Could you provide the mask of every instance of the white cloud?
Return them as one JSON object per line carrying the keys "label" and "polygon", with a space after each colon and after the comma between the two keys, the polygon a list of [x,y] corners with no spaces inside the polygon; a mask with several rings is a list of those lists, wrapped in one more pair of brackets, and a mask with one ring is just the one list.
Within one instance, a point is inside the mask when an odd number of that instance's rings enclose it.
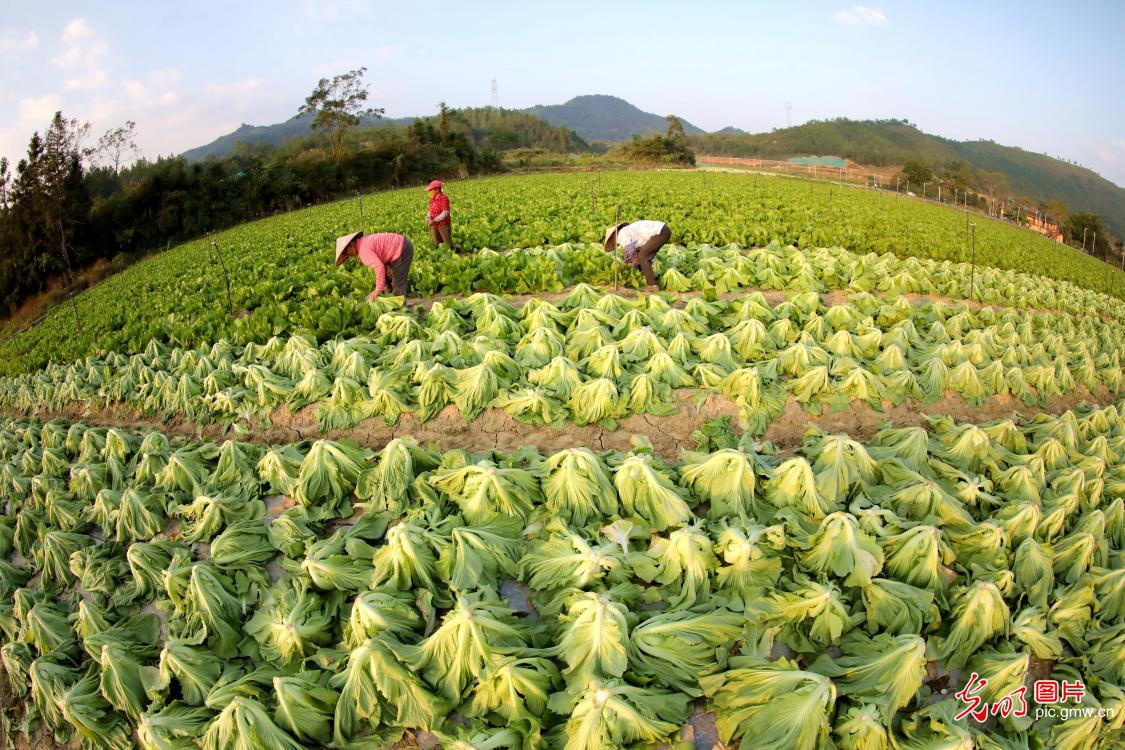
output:
{"label": "white cloud", "polygon": [[144,80],[126,80],[121,82],[121,87],[128,96],[143,105],[163,99],[167,100],[170,95],[175,96],[171,89],[173,85],[179,81],[181,75],[177,69],[156,69],[148,73]]}
{"label": "white cloud", "polygon": [[1096,141],[1091,144],[1094,155],[1099,159],[1107,164],[1117,167],[1125,167],[1125,139],[1116,139],[1112,140],[1099,142]]}
{"label": "white cloud", "polygon": [[1080,163],[1093,169],[1104,177],[1114,182],[1119,186],[1125,187],[1125,139],[1119,138],[1107,139],[1085,139],[1083,143],[1084,148],[1079,149],[1076,155]]}
{"label": "white cloud", "polygon": [[73,90],[94,89],[106,86],[109,82],[109,76],[107,72],[101,69],[93,69],[87,73],[65,79],[64,86],[67,90]]}
{"label": "white cloud", "polygon": [[369,0],[302,0],[298,6],[300,15],[306,18],[311,18],[320,21],[328,20],[333,21],[341,16],[348,17],[367,14],[371,10]]}
{"label": "white cloud", "polygon": [[214,82],[206,84],[204,88],[206,92],[222,95],[233,95],[246,94],[260,90],[265,86],[265,82],[259,79],[255,79],[251,78],[243,81],[237,81],[216,83]]}
{"label": "white cloud", "polygon": [[85,18],[76,18],[67,23],[61,38],[61,52],[51,60],[59,69],[77,72],[64,80],[64,86],[70,90],[79,90],[101,88],[109,83],[109,76],[104,67],[105,60],[109,53],[109,46],[97,33]]}
{"label": "white cloud", "polygon": [[883,25],[887,23],[887,16],[880,10],[857,5],[848,10],[837,13],[835,17],[837,21],[846,25],[858,26],[859,25]]}
{"label": "white cloud", "polygon": [[57,95],[52,94],[37,98],[24,98],[19,101],[19,117],[21,121],[30,122],[40,122],[41,124],[33,127],[42,131],[49,123],[55,112],[61,110],[61,98]]}
{"label": "white cloud", "polygon": [[387,58],[392,56],[397,51],[397,47],[394,45],[382,45],[376,47],[374,51],[376,56],[382,58]]}
{"label": "white cloud", "polygon": [[12,57],[38,48],[39,44],[38,36],[33,32],[29,32],[22,36],[13,31],[9,30],[0,34],[0,57]]}

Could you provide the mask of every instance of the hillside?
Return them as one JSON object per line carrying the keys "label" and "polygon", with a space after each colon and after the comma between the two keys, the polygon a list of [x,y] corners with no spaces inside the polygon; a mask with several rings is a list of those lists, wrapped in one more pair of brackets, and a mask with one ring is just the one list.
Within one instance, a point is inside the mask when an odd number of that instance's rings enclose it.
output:
{"label": "hillside", "polygon": [[[284,122],[261,126],[243,124],[235,131],[219,137],[209,143],[183,152],[181,156],[190,162],[201,161],[209,157],[221,158],[233,155],[239,142],[252,147],[262,144],[273,147],[279,146],[291,139],[310,135],[312,116],[293,116]],[[364,119],[363,127],[383,127],[404,126],[410,124],[415,118],[371,118]]]}
{"label": "hillside", "polygon": [[713,155],[775,159],[784,159],[792,156],[813,154],[842,156],[863,164],[878,166],[901,164],[908,158],[921,158],[938,164],[956,159],[960,156],[942,139],[923,133],[906,122],[895,120],[863,121],[838,119],[829,121],[812,121],[802,125],[755,134],[723,132],[692,137],[692,144],[698,152]]}
{"label": "hillside", "polygon": [[[1043,202],[1053,199],[1063,200],[1072,211],[1095,211],[1115,234],[1125,237],[1125,190],[1090,170],[1043,155],[986,141],[957,141],[926,133],[905,120],[861,120],[835,119],[753,134],[731,127],[709,134],[685,120],[684,125],[695,151],[701,154],[780,159],[810,154],[839,156],[872,166],[900,165],[909,158],[920,158],[938,167],[962,161],[979,170],[1004,172],[1016,193]],[[540,105],[520,111],[486,107],[457,110],[455,119],[468,130],[477,145],[498,150],[533,147],[565,153],[587,150],[591,141],[621,142],[633,135],[665,132],[665,117],[643,111],[621,98],[605,95],[583,95],[559,105]],[[308,118],[295,118],[269,126],[244,125],[235,131],[183,154],[189,161],[233,155],[237,143],[278,145],[309,133]],[[382,127],[406,126],[417,118],[370,120],[369,126]]]}
{"label": "hillside", "polygon": [[[571,153],[591,150],[589,144],[570,128],[554,126],[535,116],[518,111],[491,107],[457,109],[453,115],[451,127],[466,129],[475,145],[500,151],[517,148],[539,148],[561,153]],[[425,118],[436,125],[437,117]]]}
{"label": "hillside", "polygon": [[1125,190],[1088,169],[1047,156],[987,141],[958,141],[929,134],[902,120],[861,121],[838,119],[829,121],[816,121],[767,133],[745,134],[723,132],[693,136],[690,144],[700,154],[776,159],[809,154],[841,156],[863,164],[878,166],[901,164],[911,158],[920,158],[938,167],[961,161],[979,170],[1003,172],[1008,178],[1013,191],[1039,201],[1058,199],[1064,201],[1072,211],[1092,211],[1100,215],[1108,228],[1120,236],[1125,236]]}
{"label": "hillside", "polygon": [[[540,118],[553,125],[571,128],[581,137],[588,141],[620,142],[634,135],[647,135],[666,132],[667,122],[664,116],[646,112],[618,97],[605,95],[583,95],[575,97],[561,105],[538,105],[522,111]],[[684,120],[684,130],[689,135],[702,135],[705,131]]]}
{"label": "hillside", "polygon": [[950,142],[956,151],[968,162],[981,169],[1004,172],[1014,192],[1041,200],[1056,198],[1064,201],[1073,210],[1092,211],[1100,216],[1107,227],[1119,237],[1125,237],[1125,189],[1106,179],[1091,170],[1044,155],[986,141]]}
{"label": "hillside", "polygon": [[[471,138],[476,145],[501,151],[513,148],[538,148],[565,153],[590,150],[590,146],[571,129],[552,125],[540,118],[519,111],[488,107],[454,110],[452,127],[468,130]],[[190,162],[201,161],[209,157],[221,158],[233,155],[239,143],[251,146],[264,145],[277,147],[292,139],[311,135],[311,116],[296,116],[284,122],[265,126],[241,125],[238,129],[207,144],[184,152],[182,156]],[[393,118],[364,118],[362,128],[389,128],[404,127],[421,118],[436,123],[436,116],[423,118],[415,117]]]}

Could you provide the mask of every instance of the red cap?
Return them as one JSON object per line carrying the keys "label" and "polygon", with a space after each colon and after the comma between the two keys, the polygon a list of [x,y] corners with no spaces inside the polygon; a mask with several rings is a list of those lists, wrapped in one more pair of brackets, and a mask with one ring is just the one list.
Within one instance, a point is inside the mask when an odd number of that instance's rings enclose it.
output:
{"label": "red cap", "polygon": [[435,189],[439,190],[443,188],[443,183],[437,180],[433,180],[427,187],[426,190],[435,190]]}

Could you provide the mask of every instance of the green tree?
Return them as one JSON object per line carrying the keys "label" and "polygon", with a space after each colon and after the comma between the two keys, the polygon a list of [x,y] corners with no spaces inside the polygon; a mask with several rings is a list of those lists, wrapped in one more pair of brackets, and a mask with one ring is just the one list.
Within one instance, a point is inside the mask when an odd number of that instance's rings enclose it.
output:
{"label": "green tree", "polygon": [[904,182],[907,181],[920,189],[923,184],[934,181],[934,174],[932,169],[928,163],[920,159],[908,159],[904,164],[901,176]]}
{"label": "green tree", "polygon": [[327,134],[333,156],[338,162],[344,155],[344,137],[347,131],[357,126],[363,117],[381,117],[385,111],[381,108],[364,107],[369,92],[363,80],[367,67],[361,67],[335,76],[331,79],[322,78],[298,111],[298,115],[313,114],[314,118],[312,124],[313,129]]}
{"label": "green tree", "polygon": [[960,161],[954,161],[947,165],[942,173],[941,178],[951,198],[958,194],[962,195],[968,192],[971,185],[974,181],[974,174],[972,169],[967,163]]}
{"label": "green tree", "polygon": [[667,127],[667,137],[670,139],[685,139],[686,135],[682,120],[678,117],[674,115],[666,115]]}
{"label": "green tree", "polygon": [[450,130],[450,107],[443,101],[438,103],[439,114],[438,129],[443,143],[448,141]]}
{"label": "green tree", "polygon": [[1100,257],[1109,257],[1110,247],[1111,247],[1110,238],[1098,215],[1091,212],[1079,212],[1070,215],[1064,227],[1064,233],[1068,242],[1081,248],[1084,240],[1087,252]]}

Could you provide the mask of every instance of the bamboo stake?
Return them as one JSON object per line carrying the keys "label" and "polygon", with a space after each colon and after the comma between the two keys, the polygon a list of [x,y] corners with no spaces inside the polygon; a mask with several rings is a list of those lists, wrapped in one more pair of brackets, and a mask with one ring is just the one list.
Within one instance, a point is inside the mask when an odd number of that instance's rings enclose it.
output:
{"label": "bamboo stake", "polygon": [[615,293],[619,288],[619,265],[624,261],[619,257],[620,244],[617,239],[617,232],[616,227],[620,226],[621,209],[621,205],[617,203],[614,235],[615,241],[614,256],[615,260],[614,265],[614,287]]}
{"label": "bamboo stake", "polygon": [[228,302],[228,312],[232,317],[234,314],[232,297],[229,276],[217,242],[212,240],[210,244],[213,249],[215,256],[218,260],[224,276],[226,291]]}
{"label": "bamboo stake", "polygon": [[976,224],[974,221],[971,225],[972,243],[970,288],[969,293],[969,299],[973,301],[974,295],[975,273],[975,228]]}

